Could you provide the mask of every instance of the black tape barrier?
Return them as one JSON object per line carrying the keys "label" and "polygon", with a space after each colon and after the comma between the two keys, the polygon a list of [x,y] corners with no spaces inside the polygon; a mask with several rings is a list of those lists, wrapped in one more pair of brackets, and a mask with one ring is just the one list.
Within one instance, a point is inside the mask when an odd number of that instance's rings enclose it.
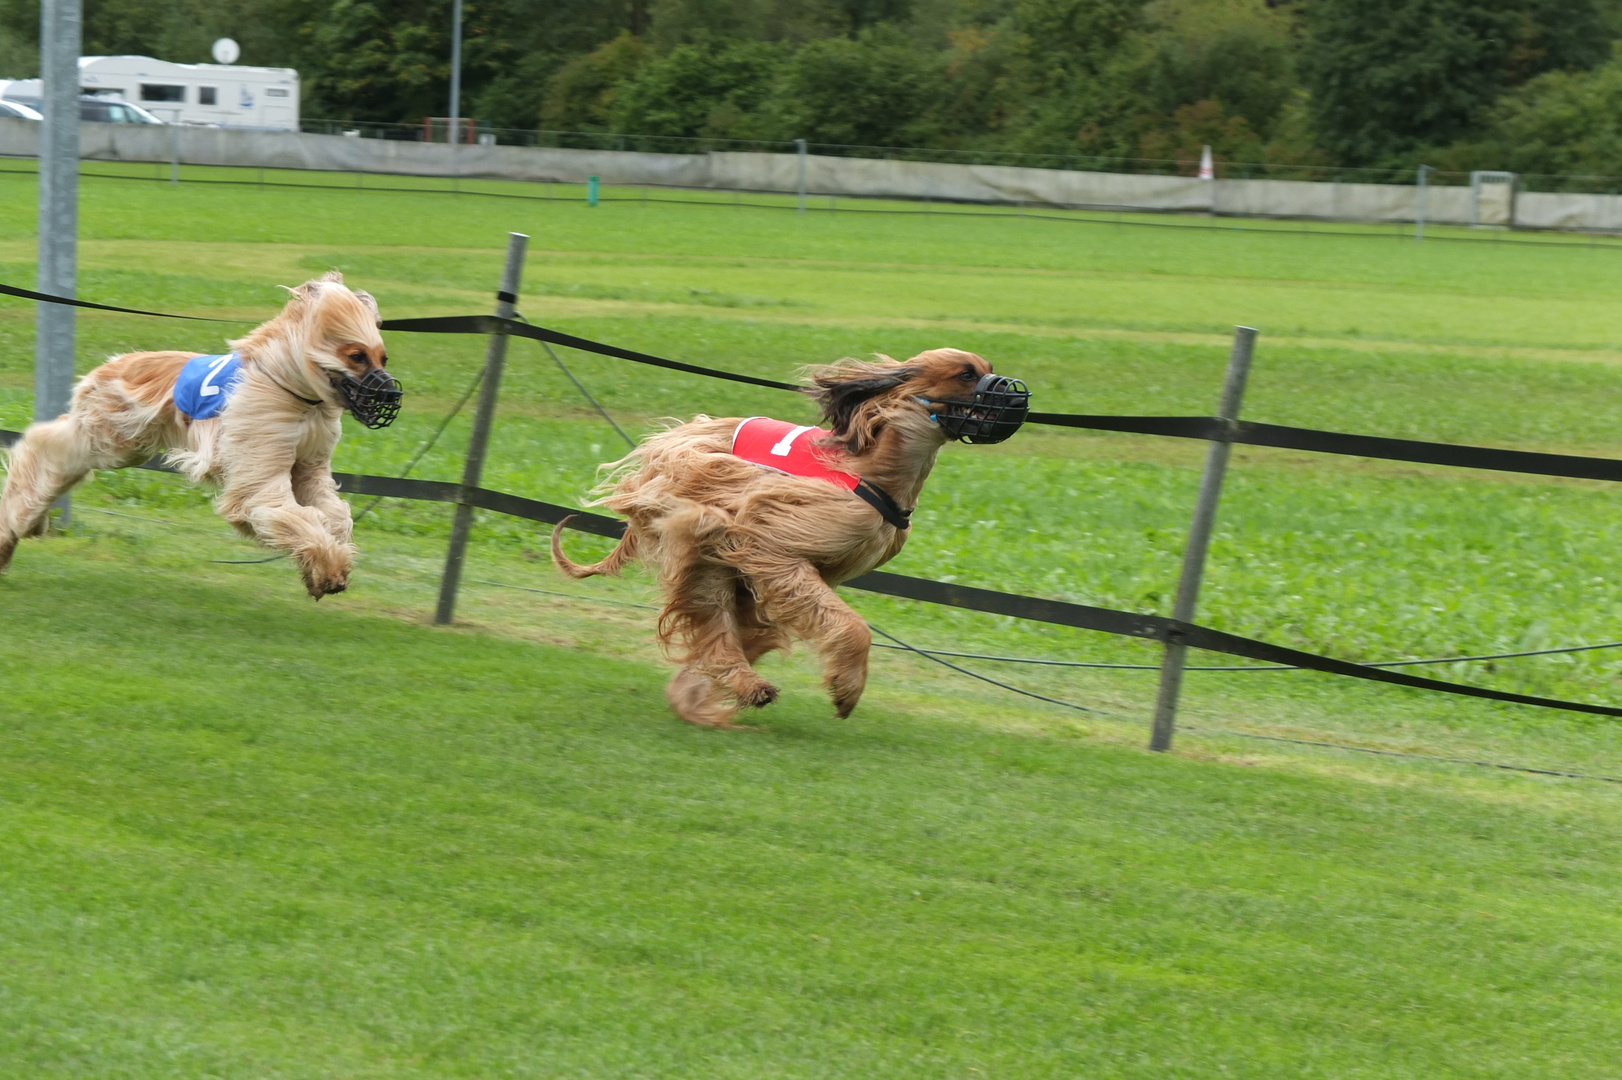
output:
{"label": "black tape barrier", "polygon": [[0,294],[66,306],[133,314],[161,318],[222,323],[237,323],[250,322],[255,320],[233,320],[162,313],[91,302],[41,293],[0,283]]}
{"label": "black tape barrier", "polygon": [[1582,479],[1622,481],[1622,460],[1584,456],[1533,452],[1340,433],[1254,422],[1227,423],[1216,418],[1194,417],[1150,417],[1041,413],[1031,412],[1029,419],[1032,423],[1234,443],[1408,462]]}
{"label": "black tape barrier", "polygon": [[805,386],[689,364],[598,342],[523,322],[491,315],[475,315],[386,320],[381,325],[382,330],[408,332],[447,334],[504,334],[523,337],[653,366],[763,387],[804,393]]}
{"label": "black tape barrier", "polygon": [[[843,584],[859,590],[945,606],[1160,642],[1178,640],[1189,647],[1360,679],[1458,695],[1621,718],[1621,708],[1491,690],[1356,664],[1165,618],[874,571]],[[570,517],[571,528],[614,540],[625,534],[625,525],[619,519],[483,488],[465,489],[457,483],[337,472],[333,476],[345,493],[447,503],[464,500],[472,506],[506,515],[555,525]],[[0,446],[9,446],[20,433],[0,430]],[[141,467],[174,472],[155,459]]]}
{"label": "black tape barrier", "polygon": [[[1622,481],[1622,460],[1480,447],[1350,434],[1253,422],[1228,423],[1215,418],[1098,415],[1031,412],[1030,423],[1234,443],[1408,462],[1582,479]],[[479,315],[390,320],[381,324],[384,330],[449,334],[510,334],[648,365],[742,383],[803,393],[804,386],[679,362],[501,317]]]}
{"label": "black tape barrier", "polygon": [[[1622,460],[1501,449],[1350,434],[1252,422],[1227,423],[1211,417],[1168,417],[1032,412],[1028,421],[1038,424],[1233,443],[1408,462],[1580,479],[1622,481]],[[773,389],[804,392],[804,386],[680,362],[492,315],[476,315],[385,320],[382,330],[445,334],[509,334],[652,366]],[[252,320],[226,320],[146,311],[65,298],[0,284],[0,294],[71,306],[165,318],[226,323]]]}

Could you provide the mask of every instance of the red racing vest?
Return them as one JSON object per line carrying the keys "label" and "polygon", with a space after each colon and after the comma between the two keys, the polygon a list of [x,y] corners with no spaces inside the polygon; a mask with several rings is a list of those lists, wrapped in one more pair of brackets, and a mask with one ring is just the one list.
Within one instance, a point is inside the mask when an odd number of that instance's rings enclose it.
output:
{"label": "red racing vest", "polygon": [[860,479],[857,475],[837,470],[830,466],[828,452],[815,444],[815,440],[831,433],[825,429],[796,425],[764,417],[752,417],[742,421],[734,432],[731,453],[749,462],[793,476],[822,480],[855,491]]}

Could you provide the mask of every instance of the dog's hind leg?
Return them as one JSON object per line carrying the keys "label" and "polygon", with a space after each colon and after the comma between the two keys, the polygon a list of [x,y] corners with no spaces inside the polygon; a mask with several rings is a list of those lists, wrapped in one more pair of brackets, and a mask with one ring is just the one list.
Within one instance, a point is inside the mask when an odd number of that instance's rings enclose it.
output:
{"label": "dog's hind leg", "polygon": [[822,660],[823,676],[839,718],[848,717],[862,696],[866,683],[871,634],[864,620],[838,597],[808,562],[787,567],[775,562],[752,567],[747,560],[740,567],[752,580],[765,619],[812,643]]}
{"label": "dog's hind leg", "polygon": [[7,464],[4,492],[0,497],[0,572],[7,567],[20,539],[43,534],[47,528],[49,510],[54,501],[79,482],[95,467],[115,463],[99,461],[78,417],[68,414],[56,419],[31,425],[13,449]]}
{"label": "dog's hind leg", "polygon": [[[685,566],[678,580],[667,585],[669,600],[660,620],[660,639],[684,666],[667,689],[667,696],[682,719],[710,726],[729,726],[738,706],[760,707],[774,702],[779,689],[755,673],[751,665],[764,649],[748,654],[741,631],[738,606],[740,593],[747,595],[736,572],[729,567],[698,563]],[[736,700],[736,705],[726,700],[727,695]]]}
{"label": "dog's hind leg", "polygon": [[730,728],[736,726],[733,721],[739,709],[737,701],[731,698],[713,678],[696,665],[684,665],[677,672],[666,687],[666,699],[678,717],[695,725],[719,728]]}

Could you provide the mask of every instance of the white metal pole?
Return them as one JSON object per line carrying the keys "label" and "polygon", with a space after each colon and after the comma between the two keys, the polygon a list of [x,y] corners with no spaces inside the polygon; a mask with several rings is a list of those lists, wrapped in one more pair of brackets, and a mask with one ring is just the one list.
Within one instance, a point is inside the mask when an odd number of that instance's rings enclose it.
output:
{"label": "white metal pole", "polygon": [[[1194,620],[1207,551],[1212,533],[1232,443],[1221,439],[1210,443],[1174,604],[1173,619],[1188,624]],[[1150,746],[1153,751],[1167,751],[1171,747],[1187,647],[1175,638],[1166,643]],[[1237,421],[1258,333],[1257,329],[1237,326],[1217,416],[1228,425]]]}
{"label": "white metal pole", "polygon": [[450,100],[449,104],[450,120],[450,131],[448,141],[454,145],[460,142],[459,128],[462,39],[462,0],[453,0],[453,14]]}
{"label": "white metal pole", "polygon": [[[37,289],[41,292],[70,298],[76,295],[77,186],[79,149],[79,56],[82,38],[82,0],[43,0],[41,11],[41,71],[44,120],[40,137]],[[35,420],[51,420],[67,411],[74,374],[75,342],[75,308],[42,302],[37,305],[36,332]],[[58,500],[62,524],[67,525],[70,507],[67,495]]]}

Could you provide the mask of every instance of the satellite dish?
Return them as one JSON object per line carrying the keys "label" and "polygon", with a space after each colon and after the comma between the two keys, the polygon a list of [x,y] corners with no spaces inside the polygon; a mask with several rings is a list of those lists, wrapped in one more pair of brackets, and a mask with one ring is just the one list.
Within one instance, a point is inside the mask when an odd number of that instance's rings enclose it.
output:
{"label": "satellite dish", "polygon": [[212,47],[212,55],[216,62],[227,65],[235,63],[240,56],[240,48],[237,42],[228,37],[216,40]]}

